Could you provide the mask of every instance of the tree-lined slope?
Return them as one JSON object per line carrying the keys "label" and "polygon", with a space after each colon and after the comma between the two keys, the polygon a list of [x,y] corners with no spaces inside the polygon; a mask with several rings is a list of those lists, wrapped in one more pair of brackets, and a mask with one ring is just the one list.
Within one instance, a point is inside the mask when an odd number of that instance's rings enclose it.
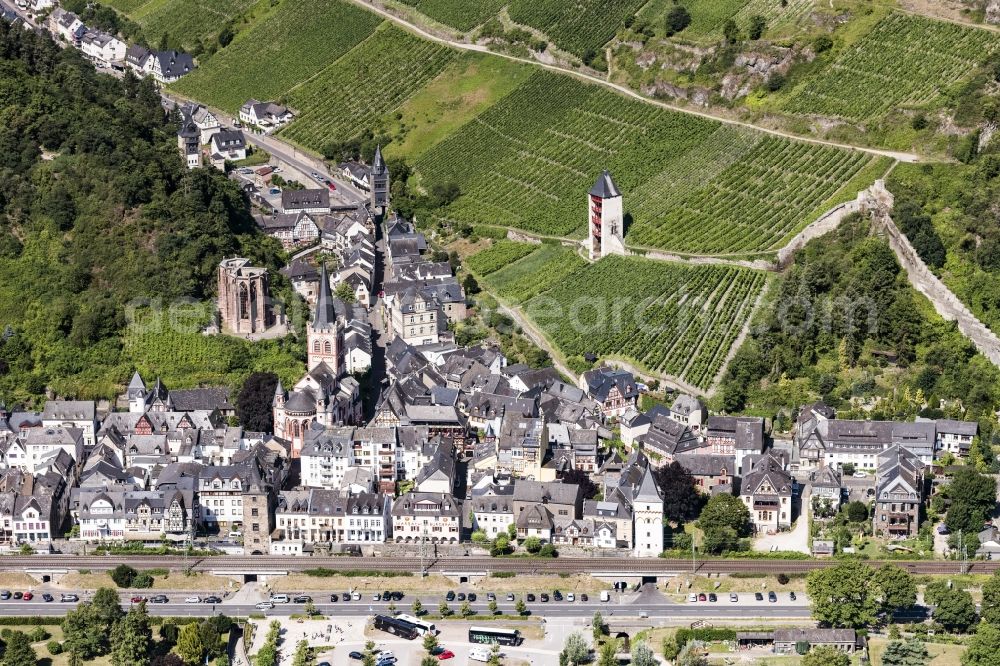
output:
{"label": "tree-lined slope", "polygon": [[951,85],[967,76],[992,53],[1000,51],[1000,36],[989,31],[894,12],[881,21],[857,43],[843,50],[829,66],[796,89],[786,106],[788,111],[866,120],[901,106],[924,106],[934,101]]}
{"label": "tree-lined slope", "polygon": [[[266,100],[282,98],[292,87],[303,83],[372,35],[381,21],[376,15],[342,0],[317,0],[307,3],[284,1],[268,16],[237,36],[231,44],[173,86],[178,92],[233,113],[250,97]],[[363,81],[355,81],[355,95],[368,94]]]}

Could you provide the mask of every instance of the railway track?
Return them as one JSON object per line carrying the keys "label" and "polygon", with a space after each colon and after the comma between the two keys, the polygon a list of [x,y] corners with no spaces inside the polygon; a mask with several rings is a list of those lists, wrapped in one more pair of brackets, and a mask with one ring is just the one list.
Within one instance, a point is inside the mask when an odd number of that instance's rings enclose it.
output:
{"label": "railway track", "polygon": [[[427,560],[426,571],[443,573],[508,572],[518,574],[550,574],[573,573],[647,575],[696,572],[702,574],[759,573],[763,574],[800,573],[836,565],[839,560],[783,560],[715,559],[699,560],[617,557],[536,559],[473,557],[447,557]],[[0,570],[108,570],[125,561],[139,568],[189,569],[206,572],[210,571],[252,574],[258,572],[296,572],[309,569],[324,568],[337,571],[356,570],[420,572],[418,558],[331,557],[327,558],[272,556],[225,556],[197,557],[141,555],[117,556],[35,555],[0,557]],[[934,561],[872,560],[866,562],[875,568],[889,562],[916,574],[961,574],[962,563],[954,561]],[[989,574],[997,570],[1000,562],[974,561],[968,563],[968,572]]]}

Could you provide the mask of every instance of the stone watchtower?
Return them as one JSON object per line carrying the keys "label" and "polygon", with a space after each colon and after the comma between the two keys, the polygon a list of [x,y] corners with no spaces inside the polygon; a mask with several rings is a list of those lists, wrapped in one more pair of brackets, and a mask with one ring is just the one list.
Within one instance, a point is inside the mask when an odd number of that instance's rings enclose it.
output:
{"label": "stone watchtower", "polygon": [[380,146],[378,146],[373,160],[371,174],[371,204],[373,209],[378,209],[384,213],[389,203],[390,179],[389,171],[382,156]]}
{"label": "stone watchtower", "polygon": [[222,331],[238,334],[256,334],[264,331],[275,323],[273,311],[270,305],[269,282],[266,268],[254,267],[249,266],[249,260],[244,258],[223,259],[219,266],[218,277],[218,307],[221,317]]}
{"label": "stone watchtower", "polygon": [[588,251],[591,260],[597,260],[609,254],[625,255],[623,201],[622,194],[613,180],[609,171],[604,170],[587,195],[588,215]]}

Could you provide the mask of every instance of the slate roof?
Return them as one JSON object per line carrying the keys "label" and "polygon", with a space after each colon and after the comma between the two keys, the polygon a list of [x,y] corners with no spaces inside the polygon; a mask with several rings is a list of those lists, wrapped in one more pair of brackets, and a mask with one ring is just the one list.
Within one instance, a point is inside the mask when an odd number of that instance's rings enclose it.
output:
{"label": "slate roof", "polygon": [[217,410],[224,411],[234,410],[235,406],[230,403],[230,390],[226,387],[206,387],[191,389],[178,389],[170,391],[170,398],[175,411],[185,412],[202,410],[209,411]]}
{"label": "slate roof", "polygon": [[310,189],[296,190],[286,189],[282,191],[282,207],[285,211],[310,208],[330,208],[330,203],[329,190],[325,188],[319,188],[315,189]]}
{"label": "slate roof", "polygon": [[590,190],[588,194],[604,199],[612,198],[622,196],[609,171],[604,170]]}
{"label": "slate roof", "polygon": [[319,293],[312,325],[314,331],[327,330],[335,327],[337,319],[333,296],[331,292],[329,277],[325,263],[321,266]]}

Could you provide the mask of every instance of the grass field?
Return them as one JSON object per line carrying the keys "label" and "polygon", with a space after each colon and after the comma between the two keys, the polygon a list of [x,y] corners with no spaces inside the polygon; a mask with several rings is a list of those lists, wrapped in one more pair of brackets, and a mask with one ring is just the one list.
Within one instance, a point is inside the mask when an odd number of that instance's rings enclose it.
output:
{"label": "grass field", "polygon": [[[927,643],[928,652],[932,658],[927,666],[960,666],[962,654],[966,651],[965,646]],[[882,656],[888,643],[886,639],[872,637],[869,641],[869,647],[873,666],[883,666]]]}
{"label": "grass field", "polygon": [[231,44],[172,87],[182,94],[230,112],[236,112],[249,97],[264,100],[280,99],[293,87],[305,82],[370,36],[381,21],[376,15],[342,0],[317,0],[309,3],[285,1],[270,15],[239,34]]}
{"label": "grass field", "polygon": [[489,109],[426,152],[415,163],[424,183],[455,182],[463,194],[452,204],[438,213],[444,219],[464,223],[509,226],[551,236],[581,236],[586,220],[582,197],[602,168],[610,168],[625,198],[625,208],[634,220],[626,242],[683,252],[708,254],[771,251],[810,220],[806,216],[873,160],[865,154],[790,141],[659,108],[556,74],[539,72]]}
{"label": "grass field", "polygon": [[625,359],[648,371],[679,378],[701,388],[710,388],[736,338],[750,315],[766,280],[764,272],[721,266],[694,266],[613,255],[590,265],[570,248],[548,243],[504,267],[496,268],[502,256],[518,254],[525,249],[518,244],[501,243],[472,256],[466,263],[474,271],[479,270],[484,287],[505,301],[519,306],[566,359],[592,353],[600,357]]}
{"label": "grass field", "polygon": [[967,76],[992,53],[1000,51],[1000,37],[987,31],[919,17],[894,13],[883,19],[866,35],[840,53],[831,64],[796,88],[785,105],[786,110],[797,113],[836,116],[859,120],[866,120],[883,114],[896,107],[922,107],[932,104],[950,87]]}
{"label": "grass field", "polygon": [[386,156],[404,156],[410,159],[415,159],[509,94],[530,77],[535,70],[529,66],[509,60],[475,53],[466,53],[454,57],[440,75],[406,101],[397,111],[401,117],[397,120],[394,113],[386,120],[396,139],[385,150]]}
{"label": "grass field", "polygon": [[222,28],[228,23],[257,4],[261,0],[111,0],[110,4],[116,9],[124,13],[141,26],[146,37],[153,44],[158,43],[162,35],[167,34],[171,39],[189,47],[193,46],[196,40],[206,38],[214,39]]}
{"label": "grass field", "polygon": [[301,114],[283,133],[287,138],[319,151],[328,141],[348,139],[379,124],[384,115],[395,110],[441,73],[455,55],[455,51],[420,38],[387,23],[362,43],[308,81],[288,94],[288,103]]}

